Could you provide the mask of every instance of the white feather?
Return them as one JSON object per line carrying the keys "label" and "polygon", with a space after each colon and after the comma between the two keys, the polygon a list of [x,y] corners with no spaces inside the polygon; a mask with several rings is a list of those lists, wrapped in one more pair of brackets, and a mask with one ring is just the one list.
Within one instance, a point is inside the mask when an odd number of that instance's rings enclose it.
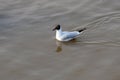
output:
{"label": "white feather", "polygon": [[56,39],[60,41],[69,41],[77,37],[80,33],[81,32],[75,31],[70,32],[66,31],[62,31],[62,29],[58,29],[60,30],[56,30]]}

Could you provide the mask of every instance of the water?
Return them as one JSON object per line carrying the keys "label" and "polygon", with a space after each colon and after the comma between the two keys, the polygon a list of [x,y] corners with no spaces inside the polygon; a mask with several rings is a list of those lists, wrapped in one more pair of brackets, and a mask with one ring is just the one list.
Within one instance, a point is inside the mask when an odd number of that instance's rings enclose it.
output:
{"label": "water", "polygon": [[[120,1],[118,0],[65,0],[9,0],[0,0],[0,79],[3,80],[120,80],[120,41]],[[87,29],[81,36],[74,40],[66,43],[62,43],[55,40],[54,35],[55,37],[55,32],[52,32],[53,26],[60,23],[64,30],[72,30],[79,29],[85,26]]]}

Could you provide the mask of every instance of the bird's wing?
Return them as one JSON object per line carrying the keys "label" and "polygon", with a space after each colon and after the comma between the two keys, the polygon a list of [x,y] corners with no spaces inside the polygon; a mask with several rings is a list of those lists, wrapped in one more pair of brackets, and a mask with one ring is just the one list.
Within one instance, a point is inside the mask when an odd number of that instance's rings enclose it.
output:
{"label": "bird's wing", "polygon": [[78,31],[74,31],[72,32],[63,32],[62,40],[63,39],[64,40],[66,40],[69,39],[67,40],[72,39],[74,38],[80,34]]}

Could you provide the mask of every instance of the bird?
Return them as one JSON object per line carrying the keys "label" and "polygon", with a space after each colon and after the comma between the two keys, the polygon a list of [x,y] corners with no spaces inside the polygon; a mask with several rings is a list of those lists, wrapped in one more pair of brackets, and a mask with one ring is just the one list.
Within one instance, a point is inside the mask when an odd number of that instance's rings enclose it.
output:
{"label": "bird", "polygon": [[85,28],[83,28],[77,31],[78,30],[74,31],[69,32],[71,31],[62,31],[62,28],[60,24],[59,24],[57,25],[53,28],[53,31],[56,31],[56,39],[59,41],[66,42],[74,39],[78,36],[85,30],[87,29]]}

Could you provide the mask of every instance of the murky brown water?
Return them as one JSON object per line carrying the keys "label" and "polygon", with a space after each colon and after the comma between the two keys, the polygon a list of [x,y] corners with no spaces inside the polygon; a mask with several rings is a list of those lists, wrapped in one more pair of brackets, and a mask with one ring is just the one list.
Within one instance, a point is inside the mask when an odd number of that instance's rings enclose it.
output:
{"label": "murky brown water", "polygon": [[[120,80],[120,0],[0,0],[0,80]],[[77,39],[70,42],[64,43],[59,42],[54,39],[55,33],[51,31],[55,24],[61,24],[64,30],[72,30],[77,29],[83,27],[89,28]]]}

